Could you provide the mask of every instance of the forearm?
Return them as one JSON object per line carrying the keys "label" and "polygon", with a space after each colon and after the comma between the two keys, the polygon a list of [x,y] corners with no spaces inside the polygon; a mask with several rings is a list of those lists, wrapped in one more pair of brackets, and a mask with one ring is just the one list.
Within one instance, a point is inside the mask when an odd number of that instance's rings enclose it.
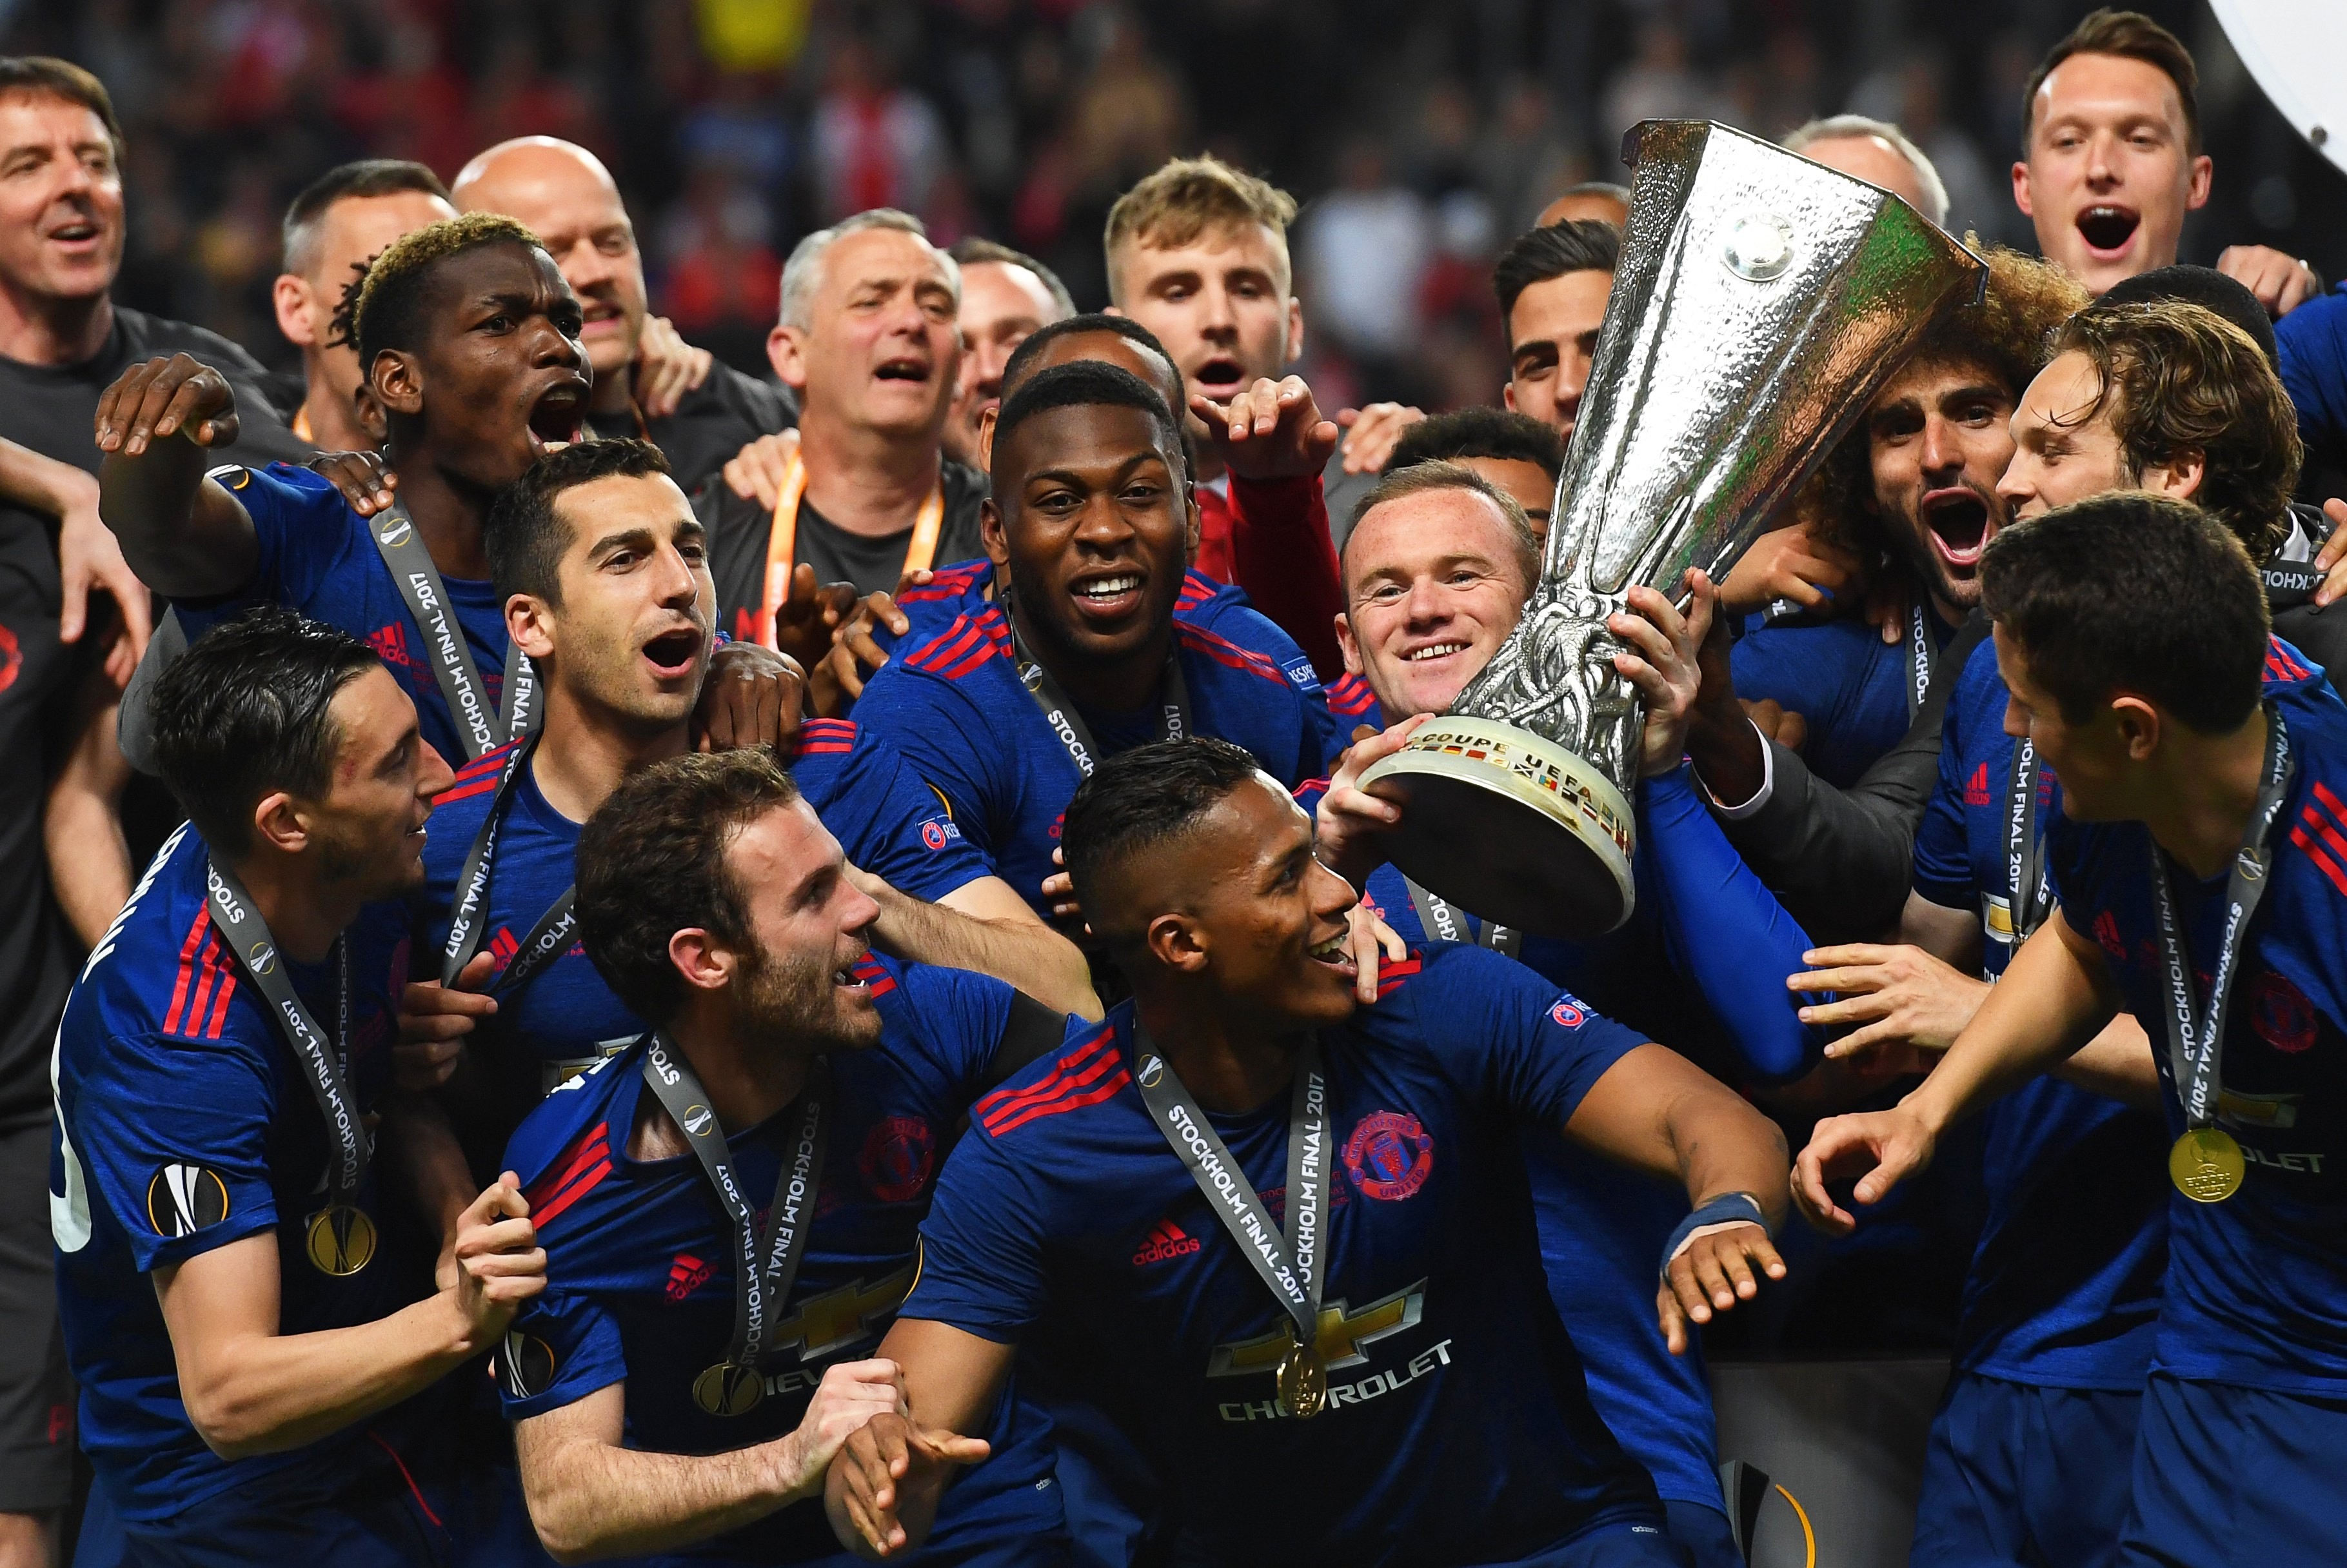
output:
{"label": "forearm", "polygon": [[96,477],[77,466],[44,456],[16,443],[0,437],[0,498],[43,515],[62,518],[67,511],[96,506],[99,490]]}
{"label": "forearm", "polygon": [[2096,1036],[2055,1069],[2054,1074],[2069,1083],[2137,1109],[2157,1111],[2162,1108],[2163,1093],[2149,1039],[2137,1020],[2129,1013],[2116,1014]]}
{"label": "forearm", "polygon": [[2101,1031],[2116,1010],[2099,956],[2068,927],[2058,908],[2021,948],[1969,1024],[1922,1082],[1904,1102],[1936,1134],[2021,1083],[2056,1066]]}
{"label": "forearm", "polygon": [[[1720,823],[1729,842],[1812,936],[1824,942],[1878,939],[1896,924],[1911,882],[1914,832],[1925,792],[1904,787],[1904,779],[1878,780],[1872,772],[1847,793],[1814,777],[1798,755],[1779,746],[1773,751],[1773,787],[1768,800],[1749,816]],[[1936,755],[1925,772],[1936,773]]]}
{"label": "forearm", "polygon": [[526,1421],[518,1434],[525,1495],[532,1522],[550,1553],[565,1563],[673,1551],[749,1524],[819,1491],[821,1474],[785,1481],[796,1468],[788,1458],[797,1440],[794,1433],[743,1450],[708,1455],[666,1454],[600,1442],[572,1441],[552,1450],[530,1442]]}
{"label": "forearm", "polygon": [[[113,737],[118,704],[110,699],[94,707],[46,797],[44,820],[44,835],[51,882],[59,905],[83,948],[93,949],[129,897],[133,880],[128,848],[119,820],[118,804],[130,771]],[[106,682],[102,671],[92,671],[93,687]]]}
{"label": "forearm", "polygon": [[1345,670],[1334,629],[1335,617],[1344,609],[1338,563],[1329,526],[1322,481],[1317,474],[1296,478],[1253,480],[1232,475],[1229,493],[1233,515],[1231,546],[1235,580],[1260,611],[1289,635],[1308,656],[1322,682],[1335,681]]}
{"label": "forearm", "polygon": [[175,437],[157,441],[137,458],[111,453],[103,461],[98,474],[100,515],[116,534],[128,565],[149,587],[170,598],[217,598],[239,589],[250,579],[257,558],[250,518],[227,492],[203,479],[212,455],[188,439]]}
{"label": "forearm", "polygon": [[1717,1093],[1686,1093],[1675,1098],[1666,1113],[1665,1128],[1691,1208],[1698,1208],[1710,1200],[1732,1193],[1748,1194],[1761,1204],[1772,1232],[1782,1223],[1788,1200],[1790,1160],[1783,1134],[1776,1124],[1724,1090]]}
{"label": "forearm", "polygon": [[969,891],[961,888],[936,905],[912,897],[875,878],[866,878],[866,887],[882,910],[872,929],[875,946],[908,961],[969,969],[1007,981],[1049,1007],[1095,1020],[1104,1016],[1081,949],[1022,908],[1017,914],[998,911],[979,898],[985,913],[955,907],[952,902]]}
{"label": "forearm", "polygon": [[309,1444],[412,1397],[489,1346],[487,1337],[476,1337],[447,1290],[376,1321],[351,1327],[286,1336],[251,1333],[224,1340],[210,1349],[200,1369],[181,1362],[179,1379],[190,1417],[208,1446],[226,1460],[282,1451]]}

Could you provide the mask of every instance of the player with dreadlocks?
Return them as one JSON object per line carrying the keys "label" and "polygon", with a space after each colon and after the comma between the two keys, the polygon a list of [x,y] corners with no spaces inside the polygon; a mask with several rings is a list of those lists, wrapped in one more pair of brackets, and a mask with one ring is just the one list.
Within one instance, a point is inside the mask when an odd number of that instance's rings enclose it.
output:
{"label": "player with dreadlocks", "polygon": [[[483,545],[482,526],[493,497],[549,448],[579,438],[592,377],[579,338],[581,305],[530,230],[500,216],[475,214],[428,225],[396,241],[371,263],[348,298],[343,327],[357,348],[367,390],[384,419],[389,473],[364,503],[352,505],[328,478],[297,468],[208,468],[207,449],[233,440],[240,419],[234,392],[219,373],[183,354],[135,365],[102,395],[96,416],[103,514],[143,581],[175,601],[190,638],[253,602],[282,602],[364,638],[382,654],[417,705],[424,739],[458,766],[530,728],[537,712],[527,661],[510,647]],[[776,661],[758,650],[727,651],[714,667],[699,715],[717,741],[774,733],[781,694]]]}

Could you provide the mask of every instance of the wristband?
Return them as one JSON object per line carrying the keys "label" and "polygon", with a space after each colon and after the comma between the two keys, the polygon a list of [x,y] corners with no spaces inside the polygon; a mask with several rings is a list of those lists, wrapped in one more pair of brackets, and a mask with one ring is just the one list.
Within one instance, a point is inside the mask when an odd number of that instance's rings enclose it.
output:
{"label": "wristband", "polygon": [[1668,1266],[1699,1234],[1736,1225],[1754,1224],[1771,1235],[1763,1206],[1750,1193],[1733,1192],[1711,1198],[1682,1220],[1665,1245],[1660,1270],[1666,1280]]}

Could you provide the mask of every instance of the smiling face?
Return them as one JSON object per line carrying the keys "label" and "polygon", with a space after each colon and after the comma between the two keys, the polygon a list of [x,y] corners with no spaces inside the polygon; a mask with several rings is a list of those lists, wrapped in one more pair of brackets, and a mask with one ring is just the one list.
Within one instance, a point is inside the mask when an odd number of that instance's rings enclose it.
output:
{"label": "smiling face", "polygon": [[1368,680],[1389,720],[1444,712],[1496,652],[1521,619],[1531,583],[1520,545],[1507,518],[1488,498],[1463,488],[1440,488],[1403,496],[1370,508],[1348,538],[1344,559],[1348,610],[1337,624],[1347,671]]}
{"label": "smiling face", "polygon": [[78,103],[31,89],[0,95],[0,285],[36,299],[88,300],[109,290],[120,264],[125,231],[121,178],[111,141],[98,115]]}
{"label": "smiling face", "polygon": [[881,1025],[870,983],[857,980],[852,971],[871,952],[867,936],[879,907],[848,880],[843,849],[803,799],[766,812],[734,834],[725,848],[726,872],[750,917],[749,941],[740,952],[732,982],[736,1029],[745,1039],[784,1038],[857,1050],[879,1043]]}
{"label": "smiling face", "polygon": [[2065,60],[2048,76],[2032,105],[2027,159],[2012,166],[2015,203],[2034,222],[2042,252],[2097,294],[2126,278],[2175,263],[2185,214],[2208,200],[2212,161],[2191,151],[2181,97],[2170,77],[2149,62],[2112,55],[2079,54]]}
{"label": "smiling face", "polygon": [[1521,292],[1508,317],[1512,377],[1502,391],[1505,406],[1548,424],[1568,441],[1576,422],[1579,405],[1588,379],[1614,274],[1585,268],[1531,284]]}
{"label": "smiling face", "polygon": [[550,685],[584,708],[610,716],[640,734],[684,726],[697,700],[707,668],[715,597],[702,528],[682,492],[666,475],[610,477],[570,487],[556,497],[552,509],[569,537],[559,568],[559,602],[516,594],[507,608],[509,631],[533,660],[545,661]]}
{"label": "smiling face", "polygon": [[2014,455],[2013,397],[1993,375],[1973,365],[1935,362],[1910,364],[1896,374],[1867,411],[1866,426],[1872,481],[1871,507],[1891,545],[1945,610],[1959,615],[1979,601],[1978,564],[1983,551],[2004,519],[2004,507],[1996,488]]}
{"label": "smiling face", "polygon": [[616,379],[633,361],[648,310],[645,275],[631,222],[608,170],[585,149],[549,138],[533,138],[493,149],[463,171],[453,192],[462,211],[493,211],[517,219],[538,236],[583,306],[580,336],[599,383]]}
{"label": "smiling face", "polygon": [[432,800],[454,783],[450,767],[419,734],[414,703],[386,669],[377,664],[349,680],[333,697],[328,711],[337,741],[328,787],[323,797],[293,803],[310,834],[322,886],[362,902],[396,897],[424,885],[425,829]]}
{"label": "smiling face", "polygon": [[994,450],[993,493],[981,516],[988,553],[1011,587],[1020,627],[1053,661],[1119,662],[1151,651],[1170,627],[1184,573],[1193,514],[1174,440],[1154,417],[1143,409],[1111,405],[1055,408],[1027,417]]}
{"label": "smiling face", "polygon": [[550,257],[536,247],[496,242],[463,251],[437,264],[425,282],[424,345],[417,351],[386,350],[375,355],[370,383],[376,401],[391,415],[395,462],[402,461],[400,447],[420,428],[424,450],[414,455],[472,487],[489,492],[512,483],[555,442],[576,441],[588,408],[591,383],[585,354],[579,341],[581,308]]}
{"label": "smiling face", "polygon": [[[1315,859],[1313,819],[1269,776],[1259,774],[1237,785],[1180,838],[1175,847],[1181,864],[1171,888],[1190,927],[1188,945],[1203,950],[1223,1007],[1256,1023],[1281,1030],[1333,1026],[1350,1017],[1358,1004],[1354,988],[1356,968],[1347,947],[1347,913],[1358,900],[1351,886]],[[1163,939],[1153,925],[1153,948]]]}
{"label": "smiling face", "polygon": [[977,462],[982,417],[999,405],[1003,391],[1001,375],[1011,354],[1027,337],[1061,315],[1044,282],[1029,267],[982,260],[962,268],[963,291],[958,320],[964,348],[958,383],[945,436],[949,455],[964,462]]}
{"label": "smiling face", "polygon": [[1109,259],[1115,308],[1147,327],[1166,346],[1189,388],[1217,401],[1227,401],[1258,378],[1276,377],[1302,353],[1303,320],[1300,302],[1292,295],[1286,244],[1265,223],[1210,225],[1187,245],[1161,248],[1138,240],[1120,246]]}
{"label": "smiling face", "polygon": [[866,229],[837,238],[823,254],[807,325],[779,324],[769,338],[769,354],[777,374],[815,416],[887,435],[938,436],[958,385],[960,354],[957,292],[944,257],[919,236],[894,229]]}

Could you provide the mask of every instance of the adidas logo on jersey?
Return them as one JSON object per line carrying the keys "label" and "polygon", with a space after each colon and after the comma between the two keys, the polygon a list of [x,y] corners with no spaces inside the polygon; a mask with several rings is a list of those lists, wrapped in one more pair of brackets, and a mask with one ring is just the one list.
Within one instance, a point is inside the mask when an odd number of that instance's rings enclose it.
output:
{"label": "adidas logo on jersey", "polygon": [[1986,807],[1992,804],[1987,765],[1984,762],[1978,764],[1964,788],[1964,803],[1967,806]]}
{"label": "adidas logo on jersey", "polygon": [[664,1291],[671,1300],[682,1301],[693,1290],[709,1279],[712,1271],[709,1264],[688,1253],[681,1253],[673,1259]]}
{"label": "adidas logo on jersey", "polygon": [[1148,1238],[1133,1255],[1132,1262],[1137,1267],[1166,1262],[1199,1252],[1201,1245],[1197,1239],[1188,1235],[1169,1219],[1160,1221],[1152,1230]]}
{"label": "adidas logo on jersey", "polygon": [[396,622],[382,627],[368,634],[365,641],[387,664],[408,666],[413,662],[409,652],[404,627]]}

